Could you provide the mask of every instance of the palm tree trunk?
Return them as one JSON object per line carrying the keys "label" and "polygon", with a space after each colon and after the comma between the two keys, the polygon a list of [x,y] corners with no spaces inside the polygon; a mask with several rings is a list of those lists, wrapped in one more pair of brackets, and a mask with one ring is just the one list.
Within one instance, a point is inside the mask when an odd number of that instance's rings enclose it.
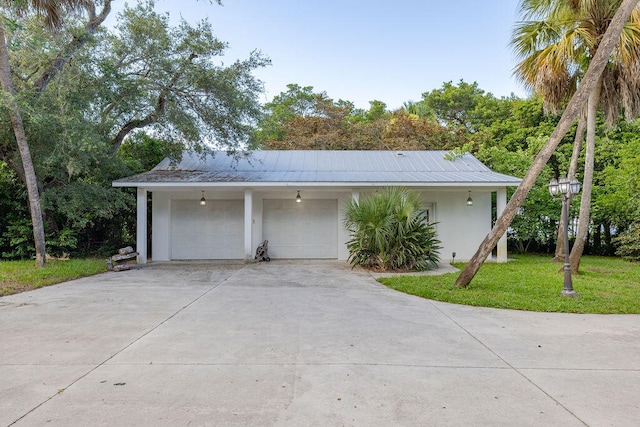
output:
{"label": "palm tree trunk", "polygon": [[485,238],[474,255],[456,280],[456,287],[467,287],[487,257],[505,232],[531,189],[551,156],[570,127],[577,117],[599,80],[613,50],[618,41],[623,28],[639,0],[623,0],[608,28],[599,46],[577,91],[571,99],[554,131],[545,145],[540,151],[493,228]]}
{"label": "palm tree trunk", "polygon": [[44,227],[39,194],[36,176],[19,108],[13,97],[15,92],[12,80],[4,22],[0,21],[0,83],[4,92],[9,95],[8,106],[12,127],[20,153],[26,186],[29,200],[29,204],[33,227],[33,231],[36,254],[36,265],[39,267],[45,267],[46,261],[46,252]]}
{"label": "palm tree trunk", "polygon": [[590,210],[594,168],[595,142],[595,137],[597,113],[602,85],[602,80],[601,78],[588,99],[587,127],[586,142],[585,168],[583,180],[578,227],[575,242],[570,254],[570,260],[572,273],[578,273],[581,256],[582,256],[587,238],[590,220]]}
{"label": "palm tree trunk", "polygon": [[[576,172],[585,132],[586,128],[586,116],[581,115],[578,120],[578,125],[576,131],[570,165],[568,173],[568,180],[575,178]],[[565,221],[564,216],[564,210],[558,227],[557,242],[555,253],[553,261],[558,262],[564,262],[564,225]],[[566,202],[570,204],[570,200]]]}

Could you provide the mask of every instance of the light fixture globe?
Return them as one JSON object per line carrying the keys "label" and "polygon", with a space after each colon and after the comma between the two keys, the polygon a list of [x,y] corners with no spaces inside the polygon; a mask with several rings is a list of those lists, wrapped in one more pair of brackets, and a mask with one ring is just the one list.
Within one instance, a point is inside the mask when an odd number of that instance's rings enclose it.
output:
{"label": "light fixture globe", "polygon": [[468,197],[466,201],[466,205],[468,206],[472,206],[473,204],[473,199],[471,197],[471,192],[469,189],[468,193]]}
{"label": "light fixture globe", "polygon": [[570,183],[568,178],[566,177],[561,177],[558,182],[559,193],[562,194],[568,194],[570,189]]}
{"label": "light fixture globe", "polygon": [[573,178],[570,183],[570,193],[573,195],[575,195],[579,193],[581,188],[580,182],[575,178]]}
{"label": "light fixture globe", "polygon": [[300,196],[300,191],[297,191],[296,202],[299,203],[302,201],[301,194]]}
{"label": "light fixture globe", "polygon": [[199,202],[199,203],[201,206],[205,206],[206,204],[206,200],[204,196],[204,191],[202,191],[202,196]]}
{"label": "light fixture globe", "polygon": [[554,197],[557,196],[557,195],[559,191],[559,186],[558,182],[556,178],[553,178],[548,185],[548,189],[550,194]]}

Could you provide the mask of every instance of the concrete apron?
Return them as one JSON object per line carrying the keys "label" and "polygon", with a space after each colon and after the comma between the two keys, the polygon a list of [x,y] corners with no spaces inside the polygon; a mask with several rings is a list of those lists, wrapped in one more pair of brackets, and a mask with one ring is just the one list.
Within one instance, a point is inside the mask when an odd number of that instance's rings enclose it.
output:
{"label": "concrete apron", "polygon": [[255,425],[307,426],[439,425],[617,425],[637,425],[640,417],[640,315],[612,316],[535,313],[467,307],[435,302],[395,292],[377,283],[369,274],[338,262],[276,262],[244,265],[180,264],[153,265],[132,271],[103,274],[0,299],[0,425],[96,426]]}

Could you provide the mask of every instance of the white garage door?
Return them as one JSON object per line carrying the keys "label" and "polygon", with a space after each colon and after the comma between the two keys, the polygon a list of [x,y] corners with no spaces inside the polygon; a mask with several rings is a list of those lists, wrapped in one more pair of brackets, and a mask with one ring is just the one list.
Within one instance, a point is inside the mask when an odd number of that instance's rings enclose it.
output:
{"label": "white garage door", "polygon": [[172,200],[171,231],[171,259],[177,260],[190,259],[242,259],[244,255],[244,200],[208,200],[206,206],[200,206],[198,200]]}
{"label": "white garage door", "polygon": [[338,221],[337,200],[314,200],[304,199],[301,203],[297,203],[293,200],[273,200],[265,199],[263,203],[263,238],[269,241],[269,255],[273,258],[337,258],[337,243]]}

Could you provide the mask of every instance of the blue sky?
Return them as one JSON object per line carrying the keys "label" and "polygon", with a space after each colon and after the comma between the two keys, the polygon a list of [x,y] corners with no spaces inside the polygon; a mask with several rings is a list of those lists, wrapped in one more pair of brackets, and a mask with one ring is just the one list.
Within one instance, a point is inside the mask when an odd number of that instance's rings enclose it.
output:
{"label": "blue sky", "polygon": [[407,100],[419,101],[422,93],[441,87],[444,82],[464,80],[470,83],[476,80],[482,89],[499,97],[511,95],[526,96],[524,89],[512,76],[515,59],[508,45],[513,27],[518,18],[517,11],[518,0],[368,0],[325,0],[321,1],[293,0],[223,0],[223,7],[205,0],[156,0],[156,8],[160,11],[168,11],[175,22],[181,17],[192,23],[208,17],[218,38],[231,44],[226,56],[227,61],[245,57],[256,48],[272,59],[272,66],[255,73],[265,84],[265,102],[285,89],[288,82],[314,87],[315,91],[326,91],[331,98],[353,101],[357,107],[368,108],[368,101],[375,99],[385,102],[392,109],[400,107]]}

